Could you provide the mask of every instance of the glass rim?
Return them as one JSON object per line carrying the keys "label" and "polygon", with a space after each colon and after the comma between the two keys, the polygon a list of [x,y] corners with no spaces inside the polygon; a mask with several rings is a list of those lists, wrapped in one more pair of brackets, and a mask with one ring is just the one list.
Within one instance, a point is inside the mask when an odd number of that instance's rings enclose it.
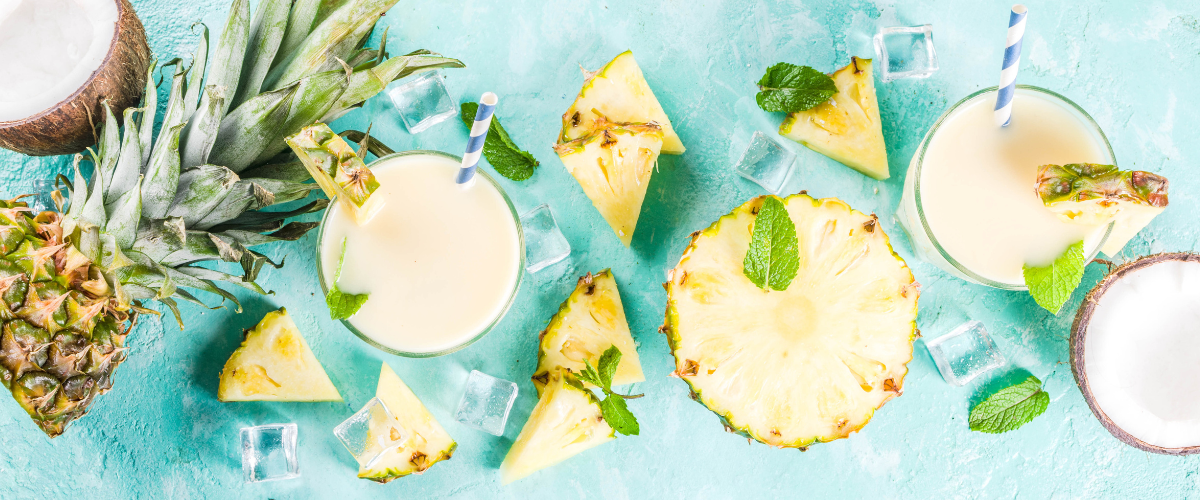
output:
{"label": "glass rim", "polygon": [[[484,179],[496,189],[507,206],[516,228],[518,244],[520,249],[517,261],[518,273],[504,305],[486,327],[471,338],[461,343],[442,350],[427,352],[411,352],[399,350],[383,345],[359,330],[347,319],[338,320],[343,326],[361,340],[374,347],[390,354],[412,358],[431,358],[454,353],[480,340],[494,329],[507,314],[514,302],[525,276],[525,268],[524,235],[519,216],[514,205],[504,189],[496,180],[481,169],[476,169],[475,176]],[[323,243],[328,219],[333,210],[330,206],[322,216],[317,245],[317,261],[318,279],[324,295],[328,295],[329,289],[323,268]],[[462,157],[439,151],[427,150],[409,150],[385,155],[368,164],[368,168],[385,160],[409,156],[438,156],[461,163]]]}
{"label": "glass rim", "polygon": [[[997,86],[991,86],[974,92],[961,99],[942,113],[925,134],[913,159],[916,163],[912,173],[914,202],[921,227],[931,244],[943,259],[961,273],[977,283],[1000,289],[1017,291],[1028,290],[1024,283],[1016,284],[999,282],[979,275],[957,260],[939,243],[925,215],[921,194],[922,167],[925,154],[931,140],[942,125],[958,108],[982,95],[999,91]],[[1103,131],[1091,116],[1079,105],[1062,95],[1047,89],[1030,85],[1016,85],[1017,89],[1040,93],[1067,105],[1081,116],[1086,126],[1092,129],[1101,140],[1111,165],[1117,165],[1116,157],[1111,145]],[[1095,249],[1085,256],[1085,262],[1089,262],[1097,256],[1112,232],[1115,223],[1110,222]]]}

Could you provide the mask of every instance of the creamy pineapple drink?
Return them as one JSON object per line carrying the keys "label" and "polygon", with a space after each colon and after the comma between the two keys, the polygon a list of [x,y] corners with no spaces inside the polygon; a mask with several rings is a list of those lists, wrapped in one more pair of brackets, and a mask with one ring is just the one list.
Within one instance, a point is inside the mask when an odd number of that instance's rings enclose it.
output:
{"label": "creamy pineapple drink", "polygon": [[1107,235],[1108,225],[1083,225],[1064,222],[1042,204],[1034,188],[1039,166],[1049,164],[1086,163],[1116,164],[1104,134],[1088,115],[1065,98],[1038,88],[1022,86],[1016,91],[1011,125],[1000,128],[993,123],[995,88],[974,93],[947,112],[927,135],[910,164],[898,216],[911,238],[915,250],[922,258],[961,278],[999,288],[1024,289],[1023,265],[1042,266],[1049,264],[1070,245],[1083,239],[1085,255],[1093,256]]}
{"label": "creamy pineapple drink", "polygon": [[521,276],[523,249],[517,218],[507,198],[484,172],[476,172],[481,178],[465,189],[454,182],[460,164],[457,158],[439,153],[409,152],[379,160],[370,167],[380,186],[374,195],[384,199],[384,207],[364,225],[358,225],[340,202],[329,207],[319,242],[322,278],[327,289],[332,286],[344,240],[345,254],[337,289],[350,294],[370,294],[366,302],[348,321],[356,332],[375,344],[402,354],[435,355],[459,348],[484,334],[509,306]]}

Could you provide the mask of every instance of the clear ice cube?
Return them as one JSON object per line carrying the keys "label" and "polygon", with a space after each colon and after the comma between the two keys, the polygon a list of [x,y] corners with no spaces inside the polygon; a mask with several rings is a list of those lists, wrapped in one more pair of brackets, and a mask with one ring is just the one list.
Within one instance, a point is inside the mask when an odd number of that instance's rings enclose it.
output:
{"label": "clear ice cube", "polygon": [[962,386],[979,376],[991,370],[1004,366],[1006,362],[1005,358],[997,349],[983,324],[978,321],[970,321],[959,326],[947,334],[926,342],[926,346],[935,362],[944,380],[954,386]]}
{"label": "clear ice cube", "polygon": [[458,110],[453,100],[447,91],[440,72],[432,71],[418,75],[407,81],[390,88],[386,91],[402,121],[410,133],[416,134],[425,130],[432,126],[458,114]]}
{"label": "clear ice cube", "polygon": [[296,449],[297,445],[297,424],[272,424],[241,429],[243,475],[246,482],[257,482],[290,479],[299,477]]}
{"label": "clear ice cube", "polygon": [[885,27],[874,38],[874,46],[880,63],[878,67],[884,82],[905,78],[924,78],[933,74],[939,68],[933,42],[931,25],[906,27]]}
{"label": "clear ice cube", "polygon": [[493,377],[473,369],[468,378],[464,393],[458,407],[455,418],[462,423],[497,436],[503,435],[507,419],[517,395],[518,389],[516,384],[510,381]]}
{"label": "clear ice cube", "polygon": [[520,220],[524,236],[527,272],[535,273],[568,257],[571,251],[569,243],[562,234],[548,205],[543,204],[521,216]]}
{"label": "clear ice cube", "polygon": [[735,167],[736,172],[743,177],[759,185],[771,193],[778,196],[794,171],[796,155],[765,134],[756,131],[753,135],[748,146]]}
{"label": "clear ice cube", "polygon": [[13,196],[22,195],[29,195],[20,200],[27,203],[30,208],[36,212],[54,210],[54,204],[51,194],[54,189],[54,179],[39,179],[18,184],[17,191]]}
{"label": "clear ice cube", "polygon": [[[361,466],[365,468],[370,468],[389,451],[404,446],[409,436],[385,404],[377,398],[372,398],[355,414],[334,428],[334,433]],[[387,431],[370,433],[372,427]]]}

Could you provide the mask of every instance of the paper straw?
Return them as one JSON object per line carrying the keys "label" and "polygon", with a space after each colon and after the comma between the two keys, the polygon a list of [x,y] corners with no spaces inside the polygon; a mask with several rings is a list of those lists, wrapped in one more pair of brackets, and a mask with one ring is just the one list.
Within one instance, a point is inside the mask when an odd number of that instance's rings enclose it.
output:
{"label": "paper straw", "polygon": [[1018,71],[1021,52],[1022,40],[1026,25],[1027,7],[1018,3],[1011,8],[1010,18],[1001,76],[994,115],[996,126],[1008,126],[1011,120],[1012,106],[1016,88],[1016,79]]}
{"label": "paper straw", "polygon": [[463,158],[461,167],[456,179],[456,184],[463,185],[470,183],[473,179],[489,129],[495,107],[499,101],[497,95],[491,92],[486,92],[481,98],[473,124],[470,131],[470,135]]}

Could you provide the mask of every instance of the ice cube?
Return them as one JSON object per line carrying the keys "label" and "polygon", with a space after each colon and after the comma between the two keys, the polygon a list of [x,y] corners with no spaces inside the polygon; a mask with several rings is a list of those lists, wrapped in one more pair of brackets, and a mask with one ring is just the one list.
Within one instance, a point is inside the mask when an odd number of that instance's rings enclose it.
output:
{"label": "ice cube", "polygon": [[386,91],[402,121],[410,133],[416,134],[425,130],[432,126],[458,114],[458,109],[447,91],[441,74],[437,70],[421,74]]}
{"label": "ice cube", "polygon": [[465,390],[457,410],[455,418],[462,423],[497,436],[503,435],[507,419],[517,395],[518,389],[515,383],[485,374],[473,369],[467,380]]}
{"label": "ice cube", "polygon": [[246,482],[257,482],[290,479],[299,477],[296,449],[297,443],[297,424],[272,424],[241,429],[243,475]]}
{"label": "ice cube", "polygon": [[561,232],[548,205],[543,204],[521,216],[520,220],[524,236],[527,272],[535,273],[568,257],[571,250],[569,244]]}
{"label": "ice cube", "polygon": [[25,195],[30,195],[19,200],[24,202],[36,213],[55,209],[51,194],[54,189],[54,179],[38,179],[17,184],[16,193],[12,193],[12,196]]}
{"label": "ice cube", "polygon": [[[355,414],[334,428],[334,433],[363,468],[370,468],[389,451],[403,446],[409,436],[384,403],[377,398],[372,398]],[[372,427],[378,430],[374,433],[369,432]]]}
{"label": "ice cube", "polygon": [[926,342],[926,346],[935,362],[944,380],[954,386],[962,386],[986,372],[1005,365],[1006,361],[1004,357],[997,349],[983,324],[978,321],[970,321],[959,326],[947,334]]}
{"label": "ice cube", "polygon": [[794,171],[796,155],[765,134],[756,131],[753,135],[747,148],[736,165],[735,170],[743,177],[758,184],[769,192],[778,196]]}
{"label": "ice cube", "polygon": [[924,78],[933,74],[939,68],[933,42],[931,25],[904,27],[885,27],[874,38],[874,45],[880,63],[878,67],[884,82],[905,78]]}

